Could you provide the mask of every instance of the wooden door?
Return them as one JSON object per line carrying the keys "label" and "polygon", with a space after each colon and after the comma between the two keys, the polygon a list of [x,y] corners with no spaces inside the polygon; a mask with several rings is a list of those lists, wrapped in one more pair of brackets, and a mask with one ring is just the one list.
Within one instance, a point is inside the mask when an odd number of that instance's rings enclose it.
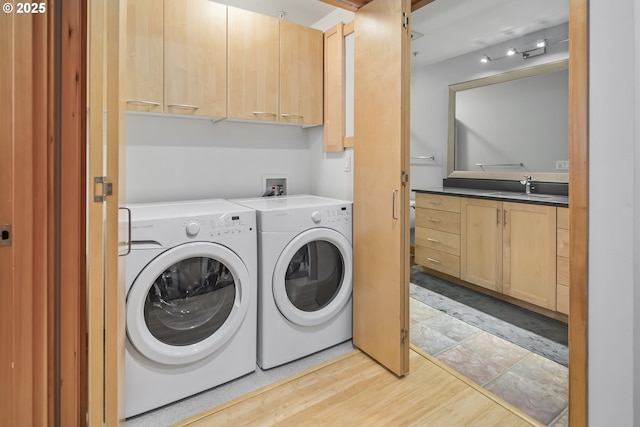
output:
{"label": "wooden door", "polygon": [[227,45],[226,6],[206,0],[192,0],[186,1],[164,0],[164,111],[168,113],[202,116],[226,117],[226,53]]}
{"label": "wooden door", "polygon": [[[124,373],[125,331],[124,314],[125,302],[124,259],[118,256],[121,242],[128,238],[119,234],[119,207],[124,203],[123,172],[125,134],[124,111],[126,107],[125,89],[126,71],[126,25],[125,0],[90,1],[88,41],[89,62],[88,73],[88,140],[87,173],[89,181],[87,228],[87,301],[88,399],[87,420],[89,426],[100,425],[115,426],[124,425]],[[112,194],[105,197],[102,201],[94,198],[105,190],[105,184],[95,181],[95,177],[102,177],[112,185]]]}
{"label": "wooden door", "polygon": [[53,32],[47,13],[37,14],[18,14],[15,5],[12,12],[6,8],[0,16],[0,175],[0,287],[3,299],[0,319],[0,426],[53,425],[54,398],[49,392],[58,394],[53,382],[53,287],[51,274],[53,241],[51,193],[52,185],[49,167],[52,161],[51,106],[53,91],[49,84],[52,68],[48,38]]}
{"label": "wooden door", "polygon": [[409,86],[410,82],[409,55],[409,28],[403,26],[403,13],[410,14],[409,0],[375,0],[355,12],[355,49],[354,176],[354,215],[353,228],[354,272],[353,295],[353,343],[398,376],[409,372],[408,304],[409,274],[409,190],[403,179],[403,173],[409,171]]}
{"label": "wooden door", "polygon": [[502,292],[503,215],[502,202],[497,201],[468,198],[463,198],[461,205],[461,269],[460,278],[466,281],[494,291]]}
{"label": "wooden door", "polygon": [[279,86],[280,102],[279,121],[287,123],[299,123],[321,125],[323,121],[323,45],[324,37],[321,31],[280,20],[280,59]]}
{"label": "wooden door", "polygon": [[552,310],[556,310],[556,208],[552,206],[535,205],[504,202],[503,207],[505,214],[503,254],[503,293],[511,296]]}
{"label": "wooden door", "polygon": [[228,102],[227,116],[230,118],[269,121],[278,121],[279,63],[279,21],[274,18],[232,7],[228,7],[228,56],[227,60],[228,74],[227,96]]}
{"label": "wooden door", "polygon": [[163,5],[161,1],[154,0],[127,0],[127,109],[132,111],[155,112],[163,112]]}

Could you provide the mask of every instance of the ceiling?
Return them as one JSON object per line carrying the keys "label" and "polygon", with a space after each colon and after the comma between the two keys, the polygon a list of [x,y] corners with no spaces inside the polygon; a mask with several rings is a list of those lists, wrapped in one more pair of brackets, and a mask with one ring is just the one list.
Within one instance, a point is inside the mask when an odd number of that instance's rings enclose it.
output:
{"label": "ceiling", "polygon": [[[412,64],[419,65],[434,63],[547,28],[568,22],[569,0],[430,0],[428,4],[412,13],[411,30],[425,35],[412,41]],[[217,2],[271,16],[280,17],[279,11],[285,12],[285,20],[303,25],[310,26],[337,9],[321,0],[213,0]],[[422,4],[425,0],[412,0],[416,4]],[[359,0],[353,3],[361,3],[367,1]]]}

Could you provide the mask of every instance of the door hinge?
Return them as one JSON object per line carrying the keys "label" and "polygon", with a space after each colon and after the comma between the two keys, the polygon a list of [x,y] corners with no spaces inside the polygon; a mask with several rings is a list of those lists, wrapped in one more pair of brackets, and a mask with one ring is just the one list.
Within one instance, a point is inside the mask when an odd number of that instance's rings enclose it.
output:
{"label": "door hinge", "polygon": [[[106,201],[106,197],[113,194],[113,187],[112,183],[108,182],[106,176],[101,176],[99,177],[94,177],[93,183],[94,197],[94,202],[100,203]],[[101,184],[101,192],[97,191],[98,184]]]}
{"label": "door hinge", "polygon": [[402,15],[402,25],[404,29],[410,28],[409,27],[409,17],[406,12],[403,12]]}
{"label": "door hinge", "polygon": [[402,171],[401,176],[401,182],[402,186],[406,186],[409,181],[409,175],[404,171]]}
{"label": "door hinge", "polygon": [[0,227],[0,247],[6,247],[11,246],[11,224],[1,224]]}
{"label": "door hinge", "polygon": [[401,343],[404,343],[408,336],[407,330],[403,328],[402,330],[401,328]]}

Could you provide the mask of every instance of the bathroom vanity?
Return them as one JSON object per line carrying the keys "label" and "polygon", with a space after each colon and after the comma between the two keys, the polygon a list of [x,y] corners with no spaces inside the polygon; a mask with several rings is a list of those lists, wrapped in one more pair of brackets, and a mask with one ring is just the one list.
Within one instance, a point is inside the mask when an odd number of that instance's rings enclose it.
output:
{"label": "bathroom vanity", "polygon": [[468,188],[443,187],[434,189],[416,189],[415,262],[424,267],[427,272],[554,317],[565,320],[562,315],[568,314],[568,200],[566,195],[515,192]]}

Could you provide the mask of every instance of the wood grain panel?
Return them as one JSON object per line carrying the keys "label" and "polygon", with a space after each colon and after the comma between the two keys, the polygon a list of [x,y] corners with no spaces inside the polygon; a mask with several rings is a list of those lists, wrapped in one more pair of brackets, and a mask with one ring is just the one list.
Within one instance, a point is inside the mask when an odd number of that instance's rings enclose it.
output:
{"label": "wood grain panel", "polygon": [[570,239],[571,266],[570,271],[571,284],[570,299],[569,334],[569,423],[571,427],[588,427],[588,256],[588,215],[589,171],[588,167],[589,121],[589,36],[589,11],[588,0],[569,0],[569,7],[569,101],[569,181],[571,189],[569,196],[569,212],[571,228]]}
{"label": "wood grain panel", "polygon": [[556,208],[550,206],[534,205],[515,203],[503,203],[503,208],[506,213],[504,226],[503,245],[503,293],[549,309],[554,310],[556,306]]}
{"label": "wood grain panel", "polygon": [[559,207],[557,209],[557,227],[563,229],[569,229],[569,208],[565,208]]}
{"label": "wood grain panel", "polygon": [[563,257],[557,256],[557,284],[566,286],[570,286],[570,261],[568,257]]}
{"label": "wood grain panel", "polygon": [[[15,15],[2,13],[0,19],[0,105],[9,106],[9,112],[0,115],[0,224],[13,224],[13,188],[14,184],[13,151],[13,100],[14,54],[13,44],[14,20]],[[0,286],[5,299],[8,302],[0,312],[0,341],[2,348],[0,352],[0,393],[3,397],[0,401],[0,427],[15,425],[14,418],[14,402],[12,366],[14,355],[14,318],[13,289],[14,285],[13,270],[14,248],[10,247],[0,247]]]}
{"label": "wood grain panel", "polygon": [[359,76],[355,83],[354,135],[356,139],[354,151],[354,209],[353,232],[354,259],[353,308],[353,341],[355,345],[373,357],[397,375],[405,375],[408,371],[408,339],[404,339],[409,323],[408,293],[409,283],[409,188],[401,182],[402,173],[409,168],[409,98],[410,42],[408,29],[403,29],[398,21],[409,6],[408,1],[376,0],[357,12],[355,20],[355,75]]}
{"label": "wood grain panel", "polygon": [[457,234],[444,232],[423,227],[415,227],[415,244],[418,246],[422,246],[437,250],[458,256],[460,255],[460,235]]}
{"label": "wood grain panel", "polygon": [[416,227],[425,227],[437,230],[456,234],[460,234],[461,215],[458,213],[436,210],[430,209],[416,208]]}
{"label": "wood grain panel", "polygon": [[570,240],[569,230],[565,229],[557,228],[557,240],[556,244],[557,250],[557,255],[564,257],[569,257],[570,250],[569,246]]}
{"label": "wood grain panel", "polygon": [[479,286],[496,291],[502,291],[503,272],[502,267],[503,249],[503,229],[501,216],[503,203],[490,200],[463,198],[461,204],[461,260],[460,277],[464,280]]}
{"label": "wood grain panel", "polygon": [[324,119],[323,140],[324,152],[335,152],[344,150],[345,121],[345,52],[343,30],[343,23],[338,24],[324,32]]}
{"label": "wood grain panel", "polygon": [[63,58],[60,71],[61,85],[60,137],[64,143],[59,145],[60,155],[60,203],[62,211],[60,217],[60,248],[64,248],[64,255],[60,260],[60,306],[65,308],[59,312],[60,326],[60,413],[60,424],[82,426],[86,421],[86,398],[87,388],[85,372],[86,368],[86,260],[85,256],[86,228],[86,170],[85,166],[86,152],[86,78],[85,9],[82,2],[64,2],[62,6],[62,27],[70,30],[62,32],[61,54]]}
{"label": "wood grain panel", "polygon": [[227,44],[227,31],[226,6],[206,0],[191,0],[184,2],[164,0],[164,111],[174,114],[183,114],[201,116],[226,117],[227,68],[226,58]]}
{"label": "wood grain panel", "polygon": [[459,278],[460,276],[460,257],[436,250],[421,246],[416,246],[414,255],[416,263],[425,267],[436,270],[454,277]]}
{"label": "wood grain panel", "polygon": [[127,0],[127,108],[132,111],[163,112],[164,74],[163,41],[163,2],[158,0]]}
{"label": "wood grain panel", "polygon": [[538,426],[538,423],[515,408],[448,369],[433,358],[410,351],[411,372],[408,377],[400,380],[360,352],[354,352],[329,363],[243,397],[174,425],[173,426],[262,425],[295,426],[307,425],[324,426],[374,426],[409,425],[432,426],[508,426],[513,427]]}
{"label": "wood grain panel", "polygon": [[461,202],[462,198],[458,197],[441,195],[428,193],[416,193],[415,199],[416,201],[416,207],[419,207],[459,213],[461,210]]}
{"label": "wood grain panel", "polygon": [[227,96],[228,104],[227,113],[229,118],[270,121],[277,121],[279,109],[278,101],[279,83],[279,21],[274,18],[232,7],[228,7],[228,54],[227,59],[228,75]]}
{"label": "wood grain panel", "polygon": [[280,52],[279,93],[280,97],[279,112],[279,121],[287,123],[300,123],[316,125],[322,125],[323,121],[323,45],[324,39],[322,31],[280,20]]}

